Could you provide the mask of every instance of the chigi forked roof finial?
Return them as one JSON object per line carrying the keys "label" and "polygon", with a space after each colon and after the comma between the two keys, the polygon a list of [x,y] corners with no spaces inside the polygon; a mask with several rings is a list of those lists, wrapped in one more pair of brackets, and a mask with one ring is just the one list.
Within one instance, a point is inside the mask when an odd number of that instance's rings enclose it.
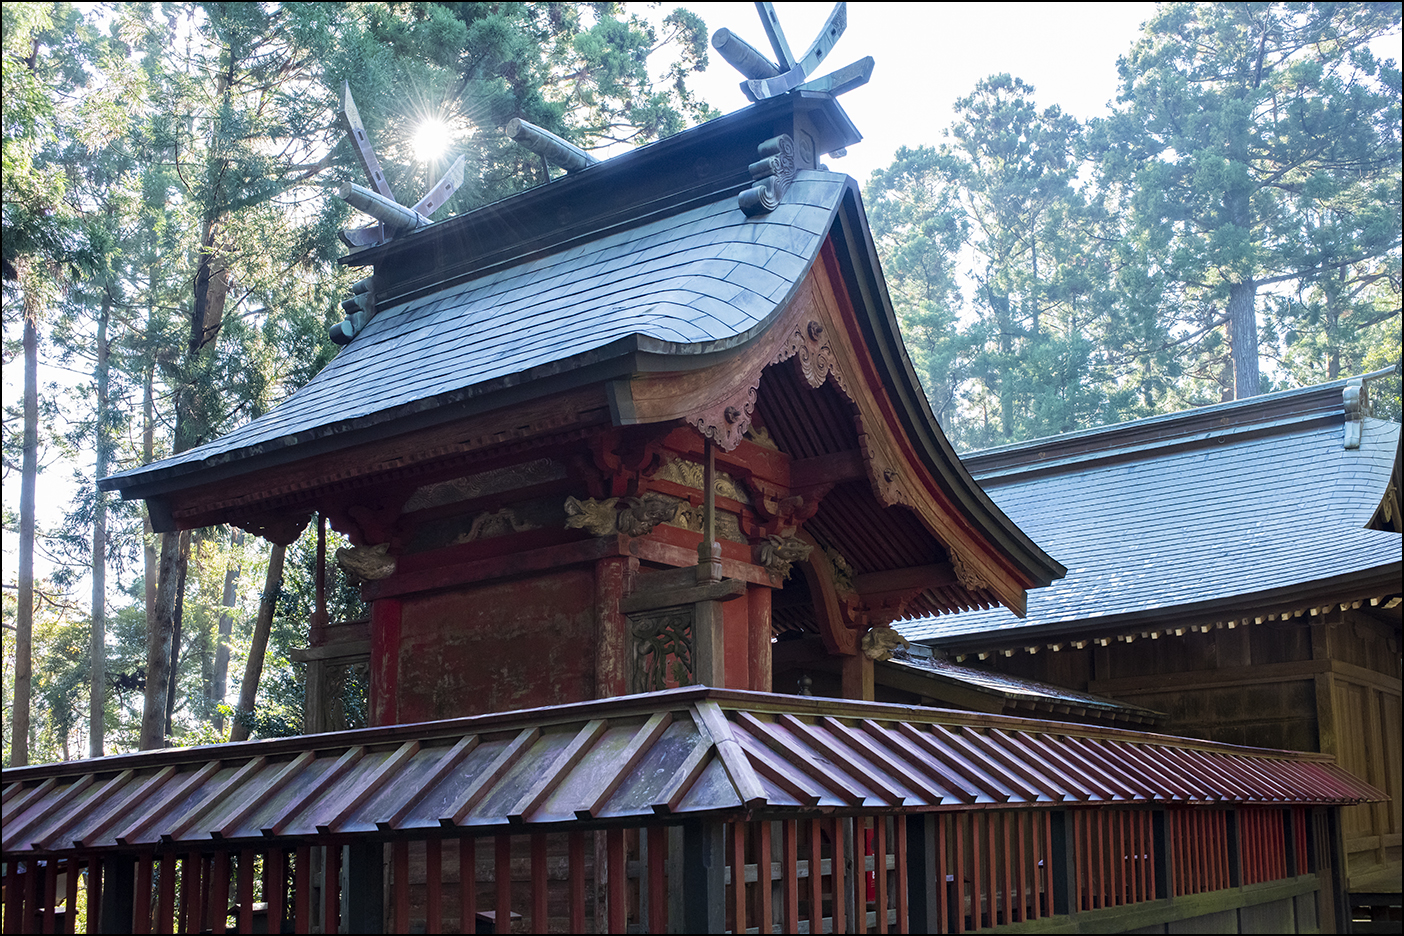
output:
{"label": "chigi forked roof finial", "polygon": [[740,86],[743,92],[753,102],[777,96],[795,89],[824,92],[837,96],[866,83],[871,76],[874,61],[871,55],[812,81],[808,79],[828,55],[847,27],[847,2],[837,3],[820,32],[803,55],[796,58],[791,50],[772,3],[757,1],[756,6],[777,61],[772,60],[726,28],[719,29],[712,37],[712,45],[723,58],[747,78]]}

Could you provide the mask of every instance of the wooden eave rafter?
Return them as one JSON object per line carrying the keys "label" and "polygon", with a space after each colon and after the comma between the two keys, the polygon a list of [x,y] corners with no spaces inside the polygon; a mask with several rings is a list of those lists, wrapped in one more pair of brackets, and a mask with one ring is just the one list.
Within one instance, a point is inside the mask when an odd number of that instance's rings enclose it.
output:
{"label": "wooden eave rafter", "polygon": [[[612,408],[623,425],[684,420],[728,450],[738,447],[749,428],[765,369],[788,362],[799,368],[812,388],[833,380],[858,411],[859,450],[790,466],[789,488],[865,478],[882,507],[901,505],[913,511],[950,553],[961,584],[969,591],[986,590],[1017,615],[1025,614],[1026,589],[1046,585],[1066,570],[1043,552],[984,495],[939,432],[904,351],[854,189],[851,185],[818,260],[757,337],[704,367],[637,374],[610,385]],[[860,233],[869,250],[854,257],[852,247]]]}
{"label": "wooden eave rafter", "polygon": [[1228,600],[1213,600],[1160,607],[1088,621],[1083,618],[1036,626],[1022,626],[922,641],[937,646],[949,654],[961,656],[1023,650],[1027,648],[1048,649],[1107,641],[1119,642],[1126,635],[1136,640],[1152,632],[1159,638],[1223,627],[1252,626],[1260,622],[1290,618],[1318,620],[1317,609],[1347,606],[1381,596],[1398,595],[1404,563],[1396,562],[1352,574],[1244,595],[1236,595]]}

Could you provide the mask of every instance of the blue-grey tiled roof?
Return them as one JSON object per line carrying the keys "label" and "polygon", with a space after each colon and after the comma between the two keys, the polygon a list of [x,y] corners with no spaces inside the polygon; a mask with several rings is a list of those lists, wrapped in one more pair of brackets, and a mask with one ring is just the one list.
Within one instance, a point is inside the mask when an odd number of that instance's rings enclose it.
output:
{"label": "blue-grey tiled roof", "polygon": [[847,177],[835,173],[801,170],[777,210],[752,219],[743,215],[733,191],[705,204],[482,275],[446,289],[383,310],[311,382],[268,413],[218,439],[169,459],[113,476],[113,480],[200,461],[214,462],[336,433],[339,429],[471,395],[474,388],[552,368],[563,370],[587,364],[619,339],[634,339],[630,347],[674,354],[701,354],[740,339],[778,309],[812,263],[840,203]]}
{"label": "blue-grey tiled roof", "polygon": [[[1235,407],[1226,407],[1211,429],[1162,443],[1098,450],[1079,441],[1080,455],[1039,463],[1036,442],[1025,446],[1030,458],[1022,466],[1007,459],[981,474],[979,452],[966,463],[991,498],[1020,528],[1069,569],[1065,579],[1029,592],[1027,618],[1022,621],[1002,607],[898,624],[907,638],[931,642],[991,635],[994,642],[1047,631],[1066,632],[1074,621],[1091,628],[1142,615],[1173,615],[1178,608],[1201,614],[1206,606],[1244,596],[1329,585],[1331,579],[1391,568],[1396,582],[1401,558],[1401,536],[1364,528],[1387,486],[1399,441],[1399,424],[1367,418],[1360,449],[1344,449],[1342,415],[1324,419],[1319,411],[1293,425],[1276,413],[1271,422],[1235,421]],[[1156,430],[1173,434],[1175,420],[1160,416]],[[1128,437],[1135,428],[1113,427],[1103,433]]]}

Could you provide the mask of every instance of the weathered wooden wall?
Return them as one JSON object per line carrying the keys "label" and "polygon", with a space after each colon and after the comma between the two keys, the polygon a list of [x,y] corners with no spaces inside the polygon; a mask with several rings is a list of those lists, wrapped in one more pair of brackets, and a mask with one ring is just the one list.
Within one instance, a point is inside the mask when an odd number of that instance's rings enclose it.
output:
{"label": "weathered wooden wall", "polygon": [[1404,817],[1400,650],[1398,629],[1365,608],[1336,607],[1324,613],[1174,635],[1065,648],[1059,651],[991,653],[984,664],[1001,671],[1102,695],[1166,713],[1170,733],[1244,745],[1332,753],[1344,768],[1392,796],[1388,803],[1348,807],[1342,811],[1342,835],[1349,864],[1352,890],[1373,889],[1379,875],[1397,891]]}
{"label": "weathered wooden wall", "polygon": [[595,697],[595,575],[589,566],[407,598],[402,602],[399,657],[399,721],[416,722],[580,701]]}

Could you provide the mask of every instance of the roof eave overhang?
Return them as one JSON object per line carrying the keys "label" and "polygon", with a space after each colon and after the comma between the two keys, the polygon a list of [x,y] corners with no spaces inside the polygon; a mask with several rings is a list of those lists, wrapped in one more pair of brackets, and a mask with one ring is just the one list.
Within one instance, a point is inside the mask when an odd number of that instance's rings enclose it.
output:
{"label": "roof eave overhang", "polygon": [[466,387],[460,390],[320,427],[316,430],[226,452],[204,460],[132,469],[98,480],[100,490],[120,492],[124,499],[171,499],[196,488],[345,451],[384,438],[404,436],[444,426],[469,416],[484,413],[629,375],[639,367],[639,343],[636,336],[629,336],[592,350],[533,370]]}
{"label": "roof eave overhang", "polygon": [[[1066,568],[1036,545],[982,490],[939,429],[902,342],[899,326],[882,273],[874,242],[866,220],[857,183],[851,180],[830,234],[848,290],[860,312],[859,320],[889,396],[895,405],[904,430],[915,445],[924,464],[945,495],[964,512],[966,521],[988,539],[1026,579],[1028,588],[1043,587],[1066,575]],[[1022,616],[1023,609],[1011,609]]]}
{"label": "roof eave overhang", "polygon": [[965,635],[929,638],[916,641],[955,654],[995,651],[1061,642],[1071,638],[1086,640],[1168,629],[1226,625],[1286,614],[1294,616],[1299,611],[1313,618],[1320,609],[1398,594],[1404,565],[1398,561],[1338,576],[1249,593],[1092,618],[1085,617],[1048,623],[1025,624]]}

